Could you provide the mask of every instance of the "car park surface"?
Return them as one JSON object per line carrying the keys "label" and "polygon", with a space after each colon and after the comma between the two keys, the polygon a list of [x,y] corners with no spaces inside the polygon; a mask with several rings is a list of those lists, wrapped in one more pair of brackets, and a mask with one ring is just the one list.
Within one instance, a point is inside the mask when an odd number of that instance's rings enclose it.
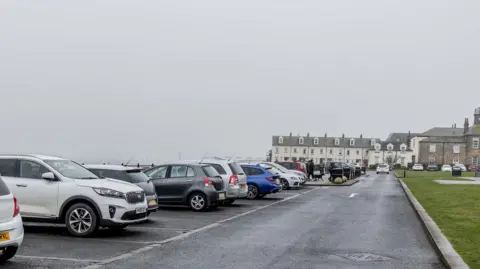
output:
{"label": "car park surface", "polygon": [[255,200],[239,199],[232,205],[224,206],[202,212],[195,212],[184,206],[171,206],[161,205],[158,211],[151,214],[146,222],[129,226],[125,230],[121,231],[106,229],[100,229],[90,238],[72,238],[61,225],[40,225],[36,223],[25,223],[25,241],[14,259],[2,267],[6,269],[43,268],[61,269],[74,268],[82,268],[103,260],[130,253],[135,250],[153,244],[159,244],[165,241],[178,236],[232,217],[238,216],[243,213],[258,209],[312,189],[305,187],[301,190],[292,190],[270,195],[262,199]]}

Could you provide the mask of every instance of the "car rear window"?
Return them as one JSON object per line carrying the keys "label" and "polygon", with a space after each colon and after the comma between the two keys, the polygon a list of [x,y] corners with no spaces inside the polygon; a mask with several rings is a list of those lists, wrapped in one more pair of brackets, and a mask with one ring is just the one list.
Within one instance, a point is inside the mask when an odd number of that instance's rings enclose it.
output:
{"label": "car rear window", "polygon": [[384,165],[379,165],[380,168],[386,168],[388,166]]}
{"label": "car rear window", "polygon": [[226,175],[227,173],[223,167],[219,164],[212,164],[210,163],[211,166],[215,168],[220,175]]}
{"label": "car rear window", "polygon": [[207,177],[216,177],[220,176],[220,175],[214,167],[210,165],[206,165],[208,166],[203,166],[202,169]]}
{"label": "car rear window", "polygon": [[236,175],[243,175],[245,174],[243,170],[239,164],[235,162],[230,162],[232,163],[228,163],[229,166],[232,171],[233,174]]}
{"label": "car rear window", "polygon": [[146,182],[150,179],[139,169],[137,170],[127,170],[126,173],[128,177],[129,182],[133,183],[137,183]]}
{"label": "car rear window", "polygon": [[7,186],[4,181],[0,178],[0,196],[2,196],[9,195],[10,193],[10,192]]}

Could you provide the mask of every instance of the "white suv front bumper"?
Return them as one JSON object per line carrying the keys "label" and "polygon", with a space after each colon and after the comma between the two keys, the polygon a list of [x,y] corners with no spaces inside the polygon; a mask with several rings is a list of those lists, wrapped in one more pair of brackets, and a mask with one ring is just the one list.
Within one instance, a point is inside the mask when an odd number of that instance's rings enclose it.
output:
{"label": "white suv front bumper", "polygon": [[147,216],[148,208],[147,199],[140,203],[132,204],[128,203],[126,200],[115,198],[105,198],[101,200],[101,202],[97,204],[101,213],[102,218],[100,222],[102,226],[112,226],[125,224],[129,224],[141,222],[147,220]]}

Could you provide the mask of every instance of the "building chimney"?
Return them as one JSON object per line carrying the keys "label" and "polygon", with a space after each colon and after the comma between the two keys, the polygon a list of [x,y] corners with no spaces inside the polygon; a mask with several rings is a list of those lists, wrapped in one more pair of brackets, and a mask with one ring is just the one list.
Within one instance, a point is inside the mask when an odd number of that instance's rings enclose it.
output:
{"label": "building chimney", "polygon": [[465,118],[464,127],[464,133],[465,135],[468,131],[469,127],[469,123],[468,118]]}

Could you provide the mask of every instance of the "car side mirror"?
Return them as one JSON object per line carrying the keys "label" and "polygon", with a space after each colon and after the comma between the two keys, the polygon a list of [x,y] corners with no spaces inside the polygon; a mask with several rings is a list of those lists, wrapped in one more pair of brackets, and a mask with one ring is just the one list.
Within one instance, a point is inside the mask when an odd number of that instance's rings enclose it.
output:
{"label": "car side mirror", "polygon": [[54,181],[56,178],[54,174],[52,173],[54,172],[47,172],[42,174],[42,178],[49,181]]}

